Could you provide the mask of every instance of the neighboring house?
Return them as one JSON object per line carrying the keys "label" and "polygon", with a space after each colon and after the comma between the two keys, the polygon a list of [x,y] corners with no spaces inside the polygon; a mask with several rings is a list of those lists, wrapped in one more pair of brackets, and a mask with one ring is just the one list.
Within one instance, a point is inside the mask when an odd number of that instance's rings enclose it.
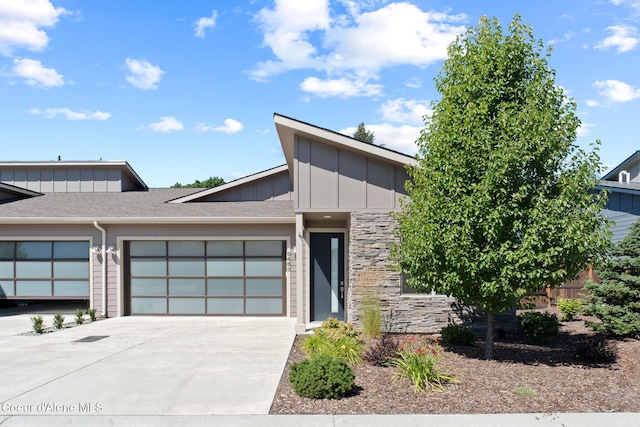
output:
{"label": "neighboring house", "polygon": [[609,192],[608,201],[603,212],[606,214],[609,219],[615,222],[615,226],[612,231],[612,239],[614,243],[618,242],[628,234],[629,228],[640,216],[640,150],[634,153],[625,160],[602,177],[596,189],[601,190],[606,190]]}
{"label": "neighboring house", "polygon": [[126,161],[104,161],[0,162],[0,298],[15,300],[86,300],[104,316],[149,315],[198,315],[285,316],[297,319],[297,331],[304,331],[310,323],[334,317],[359,323],[361,302],[373,295],[379,296],[389,331],[434,332],[451,322],[467,321],[475,314],[444,295],[410,293],[402,289],[401,275],[390,268],[388,260],[394,222],[389,213],[400,209],[400,200],[405,197],[406,166],[414,163],[414,158],[382,147],[361,142],[347,136],[276,114],[274,120],[287,164],[210,189],[177,188],[149,189]]}

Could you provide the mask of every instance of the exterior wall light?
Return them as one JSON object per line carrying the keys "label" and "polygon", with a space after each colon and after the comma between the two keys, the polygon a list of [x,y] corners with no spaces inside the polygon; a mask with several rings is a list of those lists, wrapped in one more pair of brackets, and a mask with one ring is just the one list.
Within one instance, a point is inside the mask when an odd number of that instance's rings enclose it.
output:
{"label": "exterior wall light", "polygon": [[96,245],[94,246],[90,249],[90,251],[93,255],[94,254],[100,253],[100,247],[98,245]]}
{"label": "exterior wall light", "polygon": [[109,245],[106,251],[106,253],[110,253],[110,254],[114,253],[118,252],[117,251],[114,245]]}

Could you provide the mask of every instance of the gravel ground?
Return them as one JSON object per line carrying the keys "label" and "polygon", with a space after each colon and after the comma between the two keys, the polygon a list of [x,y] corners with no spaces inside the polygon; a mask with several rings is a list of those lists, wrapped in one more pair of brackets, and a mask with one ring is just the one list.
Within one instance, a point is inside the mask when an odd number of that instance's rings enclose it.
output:
{"label": "gravel ground", "polygon": [[[563,322],[560,335],[548,344],[534,345],[515,339],[498,340],[495,345],[494,361],[481,360],[484,343],[479,341],[472,347],[452,347],[446,349],[442,363],[457,372],[461,382],[457,387],[449,385],[444,393],[428,391],[416,395],[409,380],[391,381],[394,369],[377,367],[364,363],[354,367],[356,387],[353,395],[339,400],[315,400],[298,396],[292,389],[288,380],[289,364],[305,357],[299,347],[302,336],[296,338],[271,408],[270,414],[399,414],[506,413],[593,412],[640,412],[640,340],[627,340],[611,342],[618,356],[614,363],[600,365],[582,361],[576,355],[576,349],[580,342],[595,336],[592,330],[584,326],[584,317],[572,322]],[[529,387],[538,394],[534,397],[520,397],[512,391],[519,387]]]}

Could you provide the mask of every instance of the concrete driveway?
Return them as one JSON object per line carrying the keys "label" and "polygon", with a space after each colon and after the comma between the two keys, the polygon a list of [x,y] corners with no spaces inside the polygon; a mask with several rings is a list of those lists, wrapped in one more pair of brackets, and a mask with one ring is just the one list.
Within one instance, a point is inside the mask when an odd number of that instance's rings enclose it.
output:
{"label": "concrete driveway", "polygon": [[181,317],[128,317],[114,318],[39,336],[15,336],[16,332],[27,332],[31,329],[30,314],[0,316],[0,365],[3,371],[0,386],[0,415],[110,414],[119,415],[146,415],[267,414],[273,398],[295,335],[294,330],[295,319],[281,318]]}

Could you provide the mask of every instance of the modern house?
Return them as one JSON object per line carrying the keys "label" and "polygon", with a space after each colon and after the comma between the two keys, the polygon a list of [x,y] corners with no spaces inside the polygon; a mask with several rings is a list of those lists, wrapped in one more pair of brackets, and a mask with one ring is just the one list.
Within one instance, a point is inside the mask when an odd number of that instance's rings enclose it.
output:
{"label": "modern house", "polygon": [[372,295],[379,297],[389,331],[434,332],[449,323],[467,321],[471,313],[448,296],[418,293],[402,287],[401,275],[389,267],[389,247],[394,240],[391,212],[399,209],[408,175],[405,169],[415,158],[380,146],[368,144],[332,131],[277,114],[273,117],[287,164],[210,189],[174,188],[150,189],[126,161],[102,161],[0,162],[0,300],[85,300],[103,316],[164,315],[286,316],[297,319],[297,331],[304,331],[310,323],[334,317],[359,323],[361,302]]}

